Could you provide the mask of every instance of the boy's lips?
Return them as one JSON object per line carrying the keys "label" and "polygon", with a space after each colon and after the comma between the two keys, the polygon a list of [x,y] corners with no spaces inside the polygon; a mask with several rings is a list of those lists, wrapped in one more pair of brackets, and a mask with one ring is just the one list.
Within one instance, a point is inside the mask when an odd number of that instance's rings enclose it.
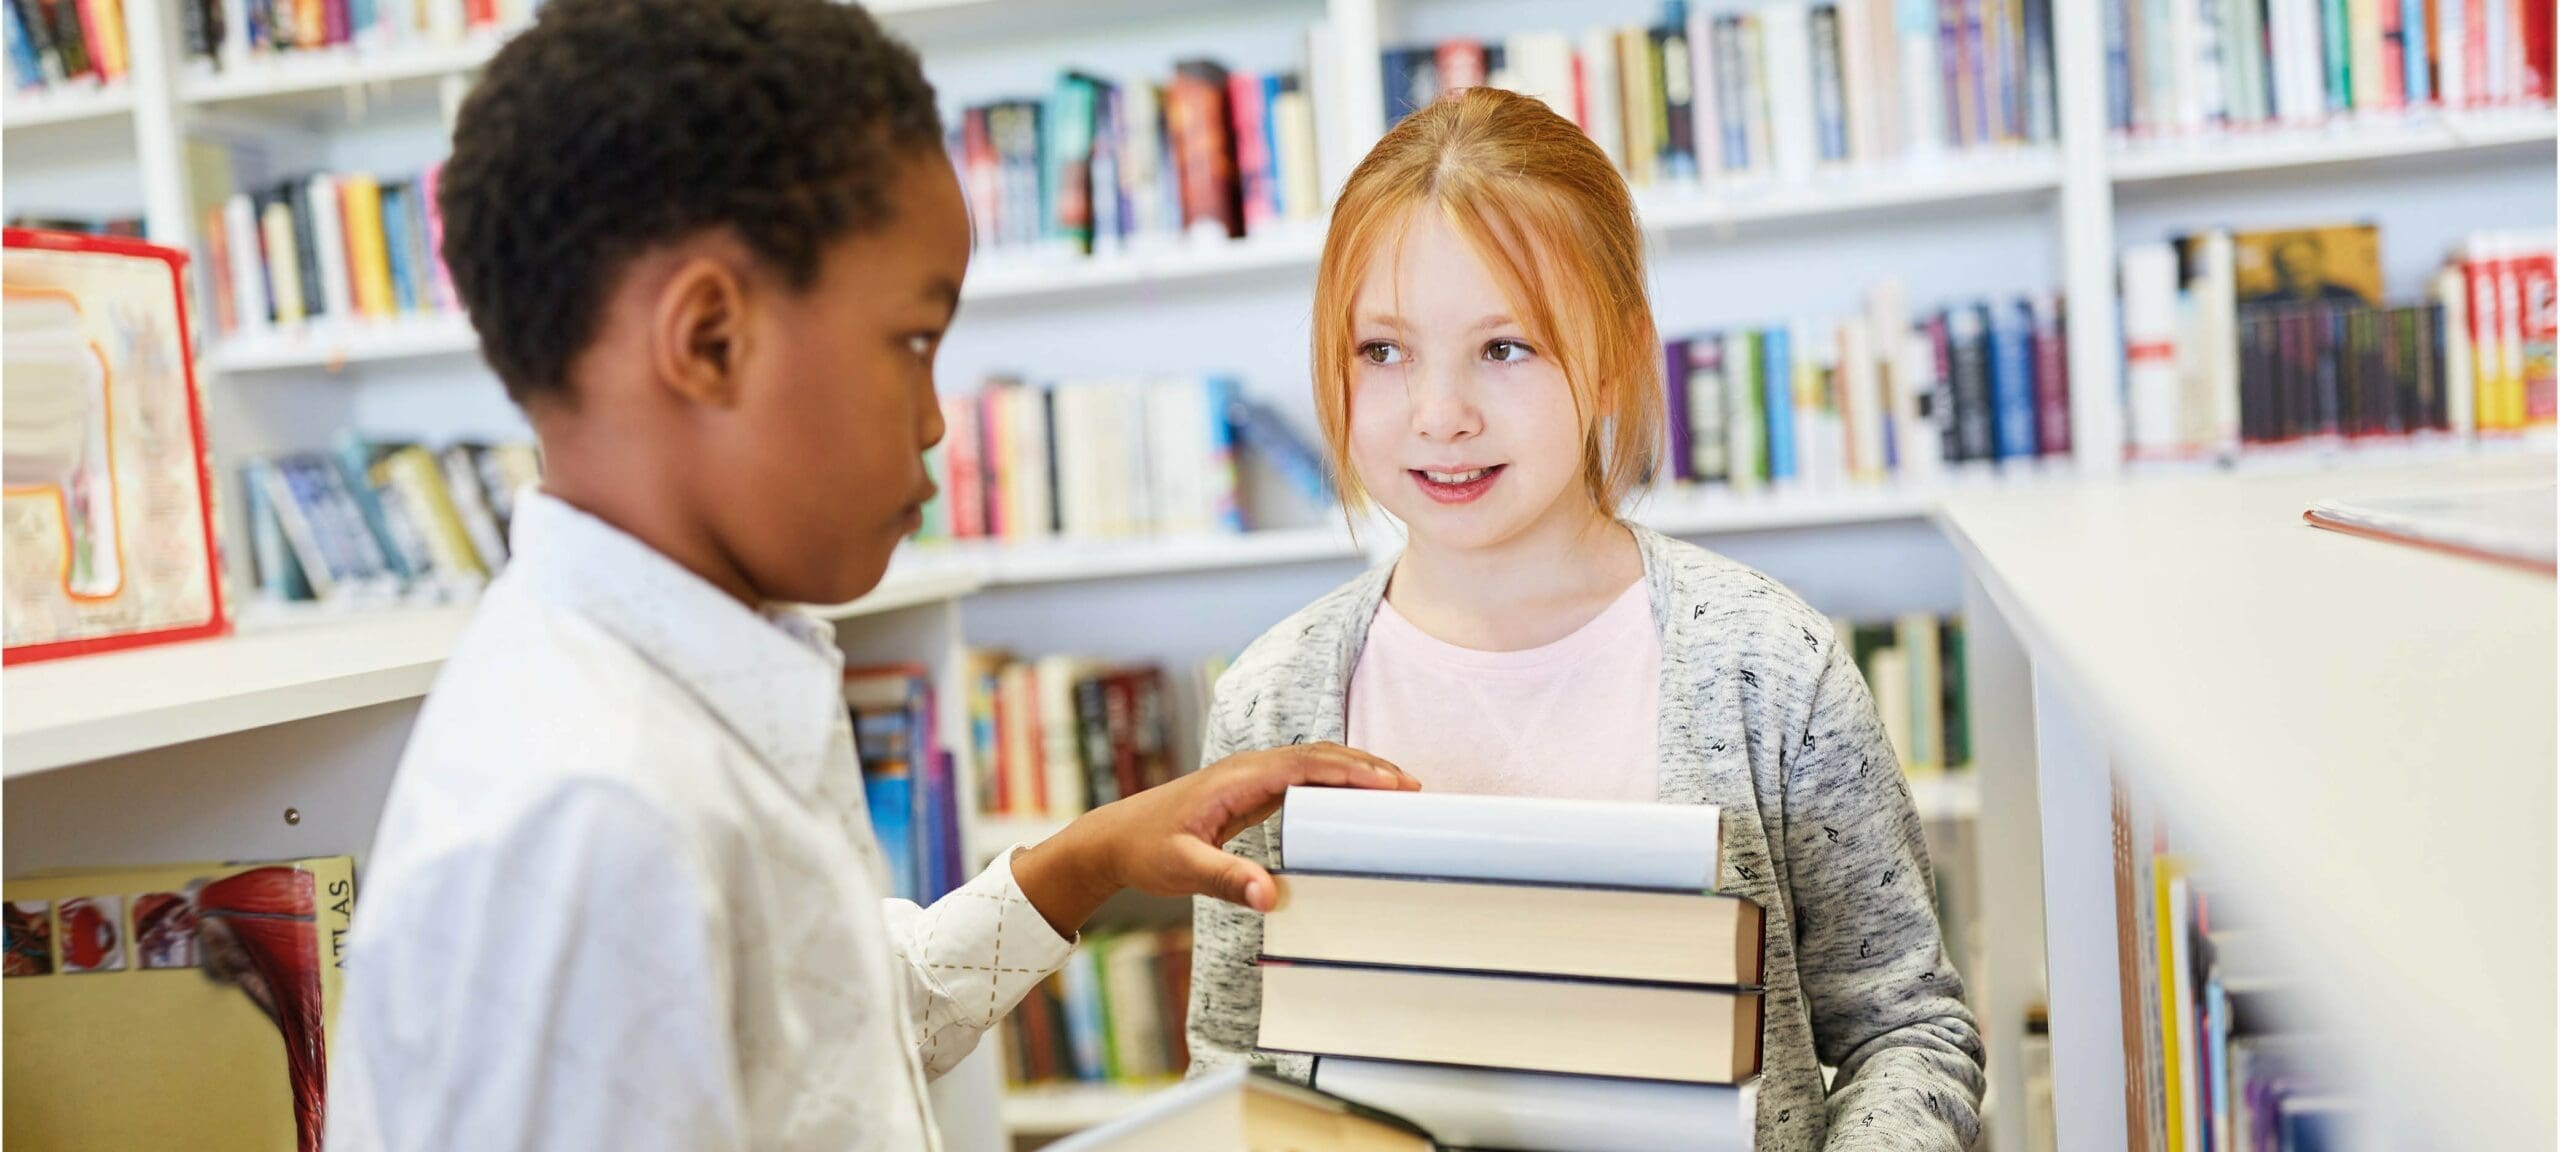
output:
{"label": "boy's lips", "polygon": [[1465,504],[1478,499],[1497,482],[1507,465],[1496,465],[1445,470],[1437,469],[1412,469],[1407,472],[1418,488],[1435,501],[1444,504]]}

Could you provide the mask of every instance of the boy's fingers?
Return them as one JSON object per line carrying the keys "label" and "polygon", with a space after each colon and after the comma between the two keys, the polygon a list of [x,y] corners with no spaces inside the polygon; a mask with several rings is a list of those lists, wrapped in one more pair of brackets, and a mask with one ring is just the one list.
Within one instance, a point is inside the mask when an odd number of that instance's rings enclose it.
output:
{"label": "boy's fingers", "polygon": [[1391,763],[1362,751],[1337,744],[1324,743],[1290,747],[1277,770],[1283,778],[1280,788],[1292,784],[1413,790],[1420,788],[1418,782]]}
{"label": "boy's fingers", "polygon": [[1194,838],[1185,838],[1176,842],[1179,865],[1185,873],[1186,886],[1194,891],[1259,911],[1269,911],[1276,891],[1269,873],[1259,865]]}

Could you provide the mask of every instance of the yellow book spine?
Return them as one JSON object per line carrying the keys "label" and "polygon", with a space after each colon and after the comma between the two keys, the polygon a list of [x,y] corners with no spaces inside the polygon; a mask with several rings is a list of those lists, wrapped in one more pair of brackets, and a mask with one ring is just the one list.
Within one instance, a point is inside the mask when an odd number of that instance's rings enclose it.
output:
{"label": "yellow book spine", "polygon": [[437,461],[425,449],[413,446],[392,452],[376,464],[376,483],[390,486],[400,494],[420,532],[427,538],[433,561],[441,573],[464,578],[483,577],[487,574],[460,518]]}
{"label": "yellow book spine", "polygon": [[112,79],[122,79],[130,74],[130,66],[124,19],[121,0],[90,0],[101,44],[102,62],[106,73]]}
{"label": "yellow book spine", "polygon": [[335,1022],[343,997],[344,963],[351,932],[355,898],[355,877],[352,857],[338,856],[304,860],[298,865],[313,876],[317,913],[318,944],[323,962],[319,973],[322,993],[323,1036],[334,1034]]}
{"label": "yellow book spine", "polygon": [[388,317],[394,312],[396,299],[389,272],[387,237],[382,224],[380,185],[371,175],[357,174],[342,179],[342,226],[347,236],[355,291],[360,311],[370,317]]}
{"label": "yellow book spine", "polygon": [[2162,1019],[2162,1074],[2166,1121],[2165,1152],[2189,1152],[2184,1148],[2183,1129],[2182,1054],[2179,1042],[2179,1009],[2176,987],[2174,934],[2181,930],[2175,919],[2171,895],[2172,883],[2182,872],[2182,864],[2173,857],[2160,856],[2154,862],[2155,933]]}
{"label": "yellow book spine", "polygon": [[290,208],[281,202],[268,204],[262,215],[261,226],[265,234],[267,263],[274,299],[275,319],[281,324],[291,325],[301,323],[306,316],[293,218]]}

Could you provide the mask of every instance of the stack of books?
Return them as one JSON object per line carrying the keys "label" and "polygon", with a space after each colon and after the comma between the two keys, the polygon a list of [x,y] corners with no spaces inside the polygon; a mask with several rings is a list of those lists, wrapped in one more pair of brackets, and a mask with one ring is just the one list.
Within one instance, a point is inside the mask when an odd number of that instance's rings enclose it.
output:
{"label": "stack of books", "polygon": [[932,671],[921,664],[851,667],[844,672],[843,693],[863,774],[866,802],[876,841],[890,868],[894,895],[925,905],[954,889],[967,879],[960,831],[954,755],[939,739]]}
{"label": "stack of books", "polygon": [[1383,59],[1386,118],[1391,125],[1447,90],[1490,85],[1538,97],[1585,129],[1636,188],[1690,188],[1756,180],[1803,181],[1822,171],[1896,165],[1987,149],[2050,144],[2056,137],[2049,0],[1994,4],[1853,0],[1809,4],[1788,0],[1722,13],[1672,0],[1655,26],[1524,34],[1493,41],[1464,38],[1388,50]]}
{"label": "stack of books", "polygon": [[2200,456],[2288,444],[2436,437],[2510,436],[2560,421],[2560,387],[2555,387],[2555,323],[2552,235],[2481,234],[2465,241],[2419,299],[2389,302],[2383,293],[2378,226],[2351,224],[2242,232],[2217,230],[2129,248],[2121,257],[2128,449],[2135,458]]}
{"label": "stack of books", "polygon": [[1445,1144],[1563,1152],[1749,1148],[1761,1038],[1762,910],[1750,901],[1713,891],[1721,846],[1717,808],[1292,788],[1282,811],[1278,906],[1263,920],[1261,1048],[1315,1056],[1314,1087],[1412,1119]]}
{"label": "stack of books", "polygon": [[1003,1027],[1003,1055],[1008,1083],[1019,1086],[1090,1083],[1142,1084],[1180,1077],[1190,1065],[1186,1034],[1190,990],[1191,932],[1186,928],[1087,933],[1064,967],[1039,986],[1006,1018]]}
{"label": "stack of books", "polygon": [[1689,334],[1665,343],[1667,480],[1749,490],[1765,486],[1825,488],[1886,483],[1921,483],[1954,466],[2017,466],[2071,455],[2072,419],[2061,299],[2051,294],[1957,304],[1914,319],[1899,282],[1885,281],[1870,292],[1866,314]]}
{"label": "stack of books", "polygon": [[926,460],[940,494],[925,509],[918,541],[985,539],[1020,541],[1054,537],[1086,539],[1244,532],[1250,518],[1242,490],[1240,450],[1261,458],[1316,507],[1332,500],[1325,460],[1276,413],[1242,396],[1232,377],[1213,377],[1064,381],[1034,386],[1009,377],[990,380],[974,395],[947,395],[942,399],[946,436]]}
{"label": "stack of books", "polygon": [[1313,88],[1303,72],[1234,72],[1213,60],[1179,61],[1168,79],[1108,78],[1077,70],[1061,74],[1048,97],[1003,100],[967,108],[955,119],[947,146],[968,194],[978,250],[1004,257],[1046,260],[1149,251],[1194,242],[1213,244],[1313,224],[1324,211]]}
{"label": "stack of books", "polygon": [[968,657],[969,731],[980,809],[986,815],[1028,819],[1064,820],[1167,781],[1183,771],[1185,758],[1172,728],[1173,703],[1167,676],[1160,666],[1127,664],[1061,655],[1022,660],[1002,650],[977,650]]}
{"label": "stack of books", "polygon": [[2111,128],[2125,137],[2170,136],[2241,127],[2318,124],[2333,116],[2397,116],[2421,109],[2457,110],[2544,103],[2552,97],[2553,8],[2548,0],[2206,0],[2202,3],[2152,4],[2136,0],[2107,0],[2103,17]]}
{"label": "stack of books", "polygon": [[411,315],[458,314],[457,298],[440,255],[442,224],[437,196],[441,164],[406,177],[380,178],[368,173],[318,174],[285,180],[256,191],[239,193],[204,214],[200,252],[219,330],[227,335],[315,323],[378,322]]}
{"label": "stack of books", "polygon": [[533,444],[461,442],[436,452],[413,442],[375,439],[347,431],[331,453],[298,453],[249,460],[240,468],[260,597],[275,602],[315,602],[356,607],[461,599],[477,593],[508,559],[507,540],[517,495],[540,478],[540,459]]}

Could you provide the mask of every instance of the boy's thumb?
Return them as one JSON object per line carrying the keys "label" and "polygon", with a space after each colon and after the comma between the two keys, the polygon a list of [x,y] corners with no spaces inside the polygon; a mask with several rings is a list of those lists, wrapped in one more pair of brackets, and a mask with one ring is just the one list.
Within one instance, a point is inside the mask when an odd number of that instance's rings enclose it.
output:
{"label": "boy's thumb", "polygon": [[1262,866],[1197,839],[1185,838],[1181,850],[1186,868],[1192,875],[1192,887],[1200,893],[1257,911],[1269,911],[1275,896],[1274,881]]}

